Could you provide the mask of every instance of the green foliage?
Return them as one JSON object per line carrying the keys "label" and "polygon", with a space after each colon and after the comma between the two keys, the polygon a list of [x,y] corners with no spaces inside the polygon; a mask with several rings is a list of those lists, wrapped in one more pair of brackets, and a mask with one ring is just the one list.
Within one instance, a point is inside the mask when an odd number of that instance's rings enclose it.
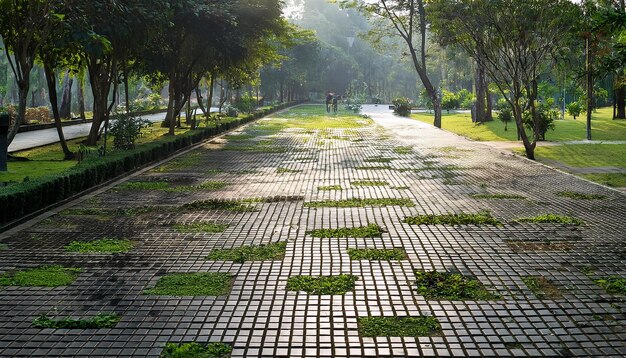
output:
{"label": "green foliage", "polygon": [[472,194],[471,197],[477,199],[526,199],[526,197],[520,195],[510,194]]}
{"label": "green foliage", "polygon": [[354,113],[357,114],[361,112],[363,104],[366,100],[361,96],[350,96],[344,100],[346,110]]}
{"label": "green foliage", "polygon": [[341,275],[312,277],[313,276],[294,276],[289,278],[287,284],[287,290],[292,291],[303,291],[315,295],[341,295],[354,290],[358,277],[352,275],[342,274]]}
{"label": "green foliage", "polygon": [[430,271],[415,271],[417,293],[423,296],[428,300],[453,300],[464,301],[468,300],[475,301],[495,300],[501,297],[487,291],[480,281],[472,277],[464,276],[458,273]]}
{"label": "green foliage", "polygon": [[[247,96],[249,95],[245,95],[240,98],[234,103],[234,107],[241,112],[246,113],[252,113],[255,109],[257,105],[257,100],[255,97]],[[231,115],[227,113],[229,116]]]}
{"label": "green foliage", "polygon": [[539,216],[520,218],[516,219],[515,222],[522,223],[554,223],[570,225],[578,226],[584,224],[582,220],[575,218],[567,216],[562,216],[554,214],[544,214]]}
{"label": "green foliage", "polygon": [[230,249],[218,249],[212,250],[206,258],[208,260],[217,260],[232,261],[240,263],[247,261],[282,260],[285,254],[287,243],[285,242],[278,242],[264,245],[246,246]]}
{"label": "green foliage", "polygon": [[514,118],[512,110],[510,105],[505,99],[501,99],[497,104],[498,112],[497,116],[499,120],[505,124],[505,126],[504,130],[508,132],[508,124],[514,121]]}
{"label": "green foliage", "polygon": [[179,233],[207,233],[212,234],[224,232],[230,226],[226,224],[208,223],[194,223],[190,224],[176,224],[171,227]]}
{"label": "green foliage", "polygon": [[549,280],[542,276],[524,276],[520,278],[538,299],[558,299],[563,297],[562,293],[560,289]]}
{"label": "green foliage", "polygon": [[626,295],[626,278],[617,276],[611,276],[609,277],[595,280],[595,283],[604,289],[607,293],[612,294]]}
{"label": "green foliage", "polygon": [[461,103],[459,98],[455,93],[448,91],[444,89],[442,92],[442,97],[441,101],[442,109],[446,110],[449,113],[450,110],[456,109],[460,107],[460,103]]}
{"label": "green foliage", "polygon": [[359,333],[361,337],[423,337],[437,335],[441,334],[441,326],[439,322],[436,318],[431,316],[409,317],[400,317],[396,316],[390,317],[371,317],[358,317],[358,321]]}
{"label": "green foliage", "polygon": [[574,121],[583,111],[583,107],[580,102],[576,101],[568,104],[566,108],[567,109],[567,113],[574,118]]}
{"label": "green foliage", "polygon": [[353,186],[386,186],[390,184],[386,181],[370,180],[363,180],[359,181],[355,181],[351,182],[352,187]]}
{"label": "green foliage", "polygon": [[412,105],[411,100],[407,98],[400,97],[392,100],[392,102],[394,106],[394,113],[398,115],[406,117],[410,116],[411,112]]}
{"label": "green foliage", "polygon": [[554,130],[555,126],[554,121],[560,119],[560,113],[557,109],[553,108],[553,99],[537,104],[534,119],[531,111],[525,111],[523,117],[524,123],[527,129],[533,132],[538,140],[545,140],[545,137],[548,130]]}
{"label": "green foliage", "polygon": [[489,212],[485,211],[477,214],[468,214],[464,213],[458,214],[430,215],[421,215],[405,218],[402,222],[412,225],[491,225],[498,226],[502,224],[499,220],[494,218]]}
{"label": "green foliage", "polygon": [[113,143],[114,148],[122,150],[130,150],[135,148],[135,142],[141,135],[141,129],[151,125],[149,121],[139,118],[137,118],[132,115],[124,113],[116,113],[112,119],[109,132],[114,138]]}
{"label": "green foliage", "polygon": [[409,199],[384,198],[380,199],[369,199],[353,198],[355,199],[337,200],[328,200],[309,202],[305,203],[304,206],[313,208],[328,207],[344,208],[355,207],[373,207],[396,206],[402,206],[411,207],[415,204]]}
{"label": "green foliage", "polygon": [[307,233],[313,237],[324,238],[370,238],[381,237],[383,230],[381,227],[375,224],[370,224],[370,225],[362,227],[345,228],[331,229],[319,229],[310,231]]}
{"label": "green foliage", "polygon": [[160,356],[162,358],[228,358],[233,350],[232,346],[219,342],[204,344],[200,344],[196,342],[192,342],[188,343],[167,343],[163,351]]}
{"label": "green foliage", "polygon": [[60,266],[43,266],[37,268],[18,271],[11,273],[7,273],[0,275],[0,287],[5,286],[34,287],[57,287],[69,285],[75,281],[81,271],[79,268],[67,268]]}
{"label": "green foliage", "polygon": [[219,296],[226,295],[230,292],[235,277],[228,273],[210,272],[208,273],[190,273],[172,274],[161,277],[154,288],[144,290],[144,294],[149,295],[184,296]]}
{"label": "green foliage", "polygon": [[70,318],[54,319],[49,318],[46,314],[42,315],[33,321],[33,325],[35,328],[46,329],[91,329],[114,328],[122,317],[116,313],[106,314],[101,313],[92,318],[86,319],[74,319]]}
{"label": "green foliage", "polygon": [[209,199],[211,200],[197,201],[183,205],[182,208],[186,210],[221,210],[241,212],[247,212],[256,210],[254,205],[240,201],[229,200]]}
{"label": "green foliage", "polygon": [[389,249],[362,249],[348,248],[348,254],[351,260],[360,260],[385,261],[400,260],[404,260],[408,258],[406,253],[404,249],[399,248]]}
{"label": "green foliage", "polygon": [[565,191],[557,193],[558,196],[578,200],[601,200],[606,198],[606,196],[597,194],[588,194],[576,192],[568,191]]}
{"label": "green foliage", "polygon": [[332,185],[330,186],[320,186],[318,187],[318,191],[329,191],[338,190],[342,190],[342,189],[341,185]]}
{"label": "green foliage", "polygon": [[7,248],[9,248],[7,244],[1,243],[0,244],[0,251],[4,251],[9,249]]}
{"label": "green foliage", "polygon": [[130,240],[122,239],[107,239],[103,239],[86,242],[80,241],[74,241],[65,246],[65,250],[69,252],[83,253],[108,254],[125,253],[130,251],[134,248],[134,244]]}

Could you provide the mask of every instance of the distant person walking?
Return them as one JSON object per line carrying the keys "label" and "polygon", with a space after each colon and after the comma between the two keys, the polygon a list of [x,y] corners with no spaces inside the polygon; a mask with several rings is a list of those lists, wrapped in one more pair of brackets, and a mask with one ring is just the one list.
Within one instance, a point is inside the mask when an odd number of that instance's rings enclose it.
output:
{"label": "distant person walking", "polygon": [[327,113],[330,113],[331,111],[331,107],[333,99],[333,94],[329,92],[328,91],[326,98],[326,109]]}
{"label": "distant person walking", "polygon": [[333,112],[334,113],[336,114],[338,110],[338,103],[339,97],[338,95],[334,95],[332,100],[332,104]]}

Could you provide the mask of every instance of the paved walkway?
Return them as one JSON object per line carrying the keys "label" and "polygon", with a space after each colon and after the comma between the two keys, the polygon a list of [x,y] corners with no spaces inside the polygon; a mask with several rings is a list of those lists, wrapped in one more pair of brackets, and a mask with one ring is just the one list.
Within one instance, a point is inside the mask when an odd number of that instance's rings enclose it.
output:
{"label": "paved walkway", "polygon": [[[417,121],[395,117],[380,108],[367,107],[376,124],[356,129],[301,130],[289,129],[276,133],[276,126],[248,126],[244,136],[216,140],[162,166],[129,179],[142,182],[168,180],[172,185],[229,184],[215,190],[131,191],[111,188],[72,206],[73,210],[0,236],[6,250],[0,250],[0,273],[52,264],[82,268],[77,280],[68,286],[55,288],[0,287],[0,357],[66,356],[157,357],[167,342],[225,342],[233,345],[233,357],[460,356],[625,356],[624,296],[605,292],[595,281],[612,275],[625,276],[626,195],[439,130]],[[486,301],[427,299],[415,291],[416,270],[457,272],[476,278],[500,298]],[[221,272],[235,275],[230,293],[220,296],[179,297],[147,295],[143,292],[168,273]],[[365,337],[359,333],[359,318],[370,316],[421,316],[433,316],[441,323],[441,334],[421,337]],[[335,275],[343,273],[357,276],[356,287],[344,295],[313,295],[285,290],[288,278],[298,275]],[[287,241],[283,260],[256,262],[213,261],[205,258],[214,249]],[[417,214],[475,213],[486,209],[505,224],[498,226],[407,225],[402,219]],[[102,312],[122,315],[114,329],[35,329],[31,322],[40,316],[85,318]],[[106,238],[127,238],[136,242],[132,252],[112,255],[69,253],[63,248],[73,241]],[[413,207],[308,208],[304,202],[352,198],[398,198],[412,200]],[[363,226],[376,223],[385,229],[381,238],[312,238],[309,230]],[[254,211],[184,210],[181,206],[198,200],[255,198]],[[348,248],[404,249],[409,259],[397,261],[351,261]],[[514,223],[513,219],[547,213],[573,216],[586,222],[580,226]],[[179,233],[173,224],[218,222],[230,226],[222,233]],[[553,285],[554,297],[539,297],[525,282],[530,276]],[[602,195],[604,200],[577,200],[556,194],[565,191]],[[527,199],[479,199],[471,194],[507,194],[523,196]],[[390,185],[358,187],[351,183],[360,180],[386,181]],[[343,190],[319,191],[319,186],[341,186]]]}

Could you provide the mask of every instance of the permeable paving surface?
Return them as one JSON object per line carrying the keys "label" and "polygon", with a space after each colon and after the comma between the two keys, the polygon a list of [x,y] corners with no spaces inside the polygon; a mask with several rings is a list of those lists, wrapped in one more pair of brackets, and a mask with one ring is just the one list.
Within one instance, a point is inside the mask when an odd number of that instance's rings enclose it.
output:
{"label": "permeable paving surface", "polygon": [[[2,236],[0,251],[0,357],[27,356],[159,356],[167,343],[222,342],[232,346],[232,357],[363,356],[621,356],[626,355],[623,308],[626,252],[626,200],[623,194],[436,129],[416,121],[396,117],[379,107],[366,107],[372,119],[354,120],[349,129],[284,125],[307,117],[262,120],[232,135],[211,141],[169,162],[128,179],[125,183],[75,203],[72,207],[17,232]],[[220,293],[181,296],[150,291],[165,276],[183,273],[226,273],[233,276]],[[288,278],[302,275],[323,276],[354,275],[357,281],[342,294],[319,294],[287,290]],[[15,286],[21,271],[51,265],[80,269],[72,283],[55,288]],[[462,298],[463,282],[435,284],[432,289],[460,295],[456,297],[423,291],[427,283],[416,284],[417,277],[431,271],[469,278],[488,296]],[[478,214],[487,210],[501,225],[404,223],[406,217],[429,214]],[[393,327],[367,326],[367,317],[435,317],[434,329],[423,333],[398,333]],[[33,322],[44,315],[56,322],[64,318],[89,319],[99,314],[118,314],[110,328],[41,328]],[[285,253],[263,261],[255,261],[241,252],[224,259],[213,250],[286,242]],[[73,242],[100,243],[104,240],[129,240],[133,250],[113,254],[70,251]],[[351,249],[395,249],[406,254],[398,260],[351,260]],[[381,235],[326,233],[324,238],[313,237],[312,230],[364,227],[376,223],[382,230]],[[579,224],[519,222],[515,219],[548,214],[577,219]],[[359,207],[332,207],[307,203],[349,199],[382,199],[325,204]]]}

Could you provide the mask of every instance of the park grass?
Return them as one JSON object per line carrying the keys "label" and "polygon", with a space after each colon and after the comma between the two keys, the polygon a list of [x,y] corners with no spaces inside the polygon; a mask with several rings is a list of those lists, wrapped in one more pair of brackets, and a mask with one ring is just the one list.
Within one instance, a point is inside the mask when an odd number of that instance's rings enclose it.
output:
{"label": "park grass", "polygon": [[620,188],[626,187],[626,174],[620,173],[608,173],[604,174],[588,174],[580,175],[585,179],[593,181],[606,186]]}
{"label": "park grass", "polygon": [[[471,115],[467,113],[443,113],[442,118],[442,129],[479,141],[518,141],[514,122],[508,124],[508,131],[504,131],[504,124],[497,119],[478,126],[471,122]],[[604,107],[593,113],[592,134],[594,140],[626,140],[626,120],[612,120],[612,107]],[[549,141],[561,141],[584,140],[586,136],[586,129],[585,120],[580,118],[576,120],[566,114],[565,120],[555,120],[555,130],[547,133],[545,138]],[[428,113],[416,113],[410,117],[429,124],[433,124],[433,115]]]}
{"label": "park grass", "polygon": [[302,105],[281,113],[273,115],[270,119],[266,120],[259,124],[260,128],[271,126],[280,130],[290,128],[296,128],[313,130],[330,129],[347,129],[364,127],[373,124],[372,120],[353,113],[340,108],[337,114],[327,114],[324,105]]}

